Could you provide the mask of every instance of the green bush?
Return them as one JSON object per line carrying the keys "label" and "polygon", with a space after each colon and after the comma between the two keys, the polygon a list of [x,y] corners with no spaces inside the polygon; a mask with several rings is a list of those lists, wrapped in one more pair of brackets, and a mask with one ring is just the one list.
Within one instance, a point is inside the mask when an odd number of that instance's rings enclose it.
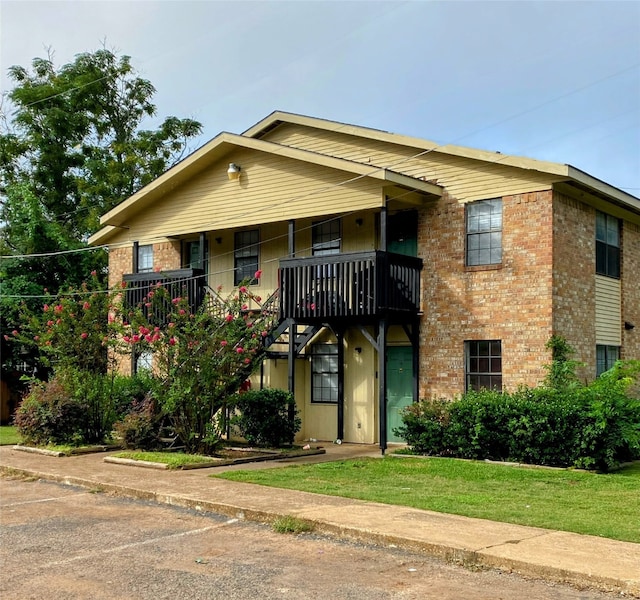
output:
{"label": "green bush", "polygon": [[278,389],[265,389],[261,390],[250,391],[237,395],[232,407],[237,411],[231,420],[231,424],[237,427],[241,435],[251,444],[262,447],[278,447],[292,444],[296,434],[301,426],[301,420],[298,415],[293,395],[286,391]]}
{"label": "green bush", "polygon": [[58,444],[66,444],[73,445],[82,443],[85,426],[85,407],[74,399],[70,392],[68,381],[61,377],[55,377],[47,383],[33,383],[28,393],[19,405],[14,418],[14,423],[23,441],[27,444],[39,445]]}
{"label": "green bush", "polygon": [[502,393],[490,391],[470,392],[451,402],[429,400],[421,402],[406,409],[403,416],[403,425],[395,432],[405,439],[414,452],[425,454],[466,458],[504,460],[544,465],[581,467],[609,471],[623,461],[640,458],[640,400],[634,391],[640,371],[640,361],[618,362],[614,368],[586,386],[566,385],[567,374],[563,372],[562,385],[557,387],[523,388],[513,393]]}
{"label": "green bush", "polygon": [[158,411],[156,403],[151,395],[148,395],[141,400],[135,400],[132,408],[123,418],[114,425],[115,432],[121,440],[127,449],[154,450],[160,448],[160,430],[162,422],[162,416]]}

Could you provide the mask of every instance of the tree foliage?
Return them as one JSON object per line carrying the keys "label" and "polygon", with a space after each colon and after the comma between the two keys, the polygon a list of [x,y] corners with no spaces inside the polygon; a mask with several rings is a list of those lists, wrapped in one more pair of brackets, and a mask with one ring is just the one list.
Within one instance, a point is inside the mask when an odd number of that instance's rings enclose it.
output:
{"label": "tree foliage", "polygon": [[[127,55],[120,56],[104,48],[93,52],[78,54],[73,61],[60,67],[55,66],[52,56],[34,59],[30,68],[15,65],[8,70],[14,86],[3,98],[3,113],[0,122],[0,227],[1,329],[3,334],[15,328],[20,297],[41,295],[46,287],[53,294],[66,286],[79,286],[85,273],[95,270],[100,277],[106,273],[106,252],[97,251],[32,258],[17,258],[24,254],[57,253],[85,247],[87,238],[98,229],[100,216],[161,174],[181,158],[189,141],[200,133],[201,125],[197,121],[169,116],[154,128],[143,128],[144,123],[157,115],[152,99],[156,90],[149,81],[138,76]],[[3,345],[3,371],[10,370],[19,359]]]}

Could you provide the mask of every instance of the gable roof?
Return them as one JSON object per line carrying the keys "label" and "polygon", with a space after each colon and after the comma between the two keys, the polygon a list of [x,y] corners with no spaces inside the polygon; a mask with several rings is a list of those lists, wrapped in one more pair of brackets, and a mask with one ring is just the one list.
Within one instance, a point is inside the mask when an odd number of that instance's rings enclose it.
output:
{"label": "gable roof", "polygon": [[89,244],[103,243],[134,214],[137,213],[235,150],[244,149],[262,152],[345,172],[353,175],[353,181],[363,178],[373,179],[431,196],[442,196],[442,186],[397,171],[302,148],[272,142],[262,138],[284,123],[372,140],[418,150],[417,156],[433,153],[520,169],[550,176],[553,181],[560,181],[566,190],[573,193],[594,193],[627,212],[640,216],[640,199],[627,193],[569,165],[503,154],[453,145],[440,145],[427,140],[354,125],[281,111],[274,111],[240,135],[223,132],[173,166],[156,179],[103,215],[100,220],[102,228],[89,238]]}
{"label": "gable roof", "polygon": [[441,154],[515,167],[560,177],[582,188],[604,195],[616,205],[640,214],[640,199],[617,188],[570,165],[504,154],[449,144],[441,145],[427,140],[365,127],[348,124],[282,111],[275,111],[244,132],[243,135],[259,139],[270,131],[284,123],[299,125],[408,147],[423,150],[425,154],[433,152]]}
{"label": "gable roof", "polygon": [[369,178],[431,196],[442,196],[442,188],[432,183],[395,171],[301,149],[223,131],[217,136],[134,194],[100,217],[102,228],[90,237],[89,244],[100,244],[116,228],[120,227],[132,216],[211,165],[221,160],[231,151],[237,149],[246,149],[259,151],[346,172],[353,175],[353,181],[363,178]]}

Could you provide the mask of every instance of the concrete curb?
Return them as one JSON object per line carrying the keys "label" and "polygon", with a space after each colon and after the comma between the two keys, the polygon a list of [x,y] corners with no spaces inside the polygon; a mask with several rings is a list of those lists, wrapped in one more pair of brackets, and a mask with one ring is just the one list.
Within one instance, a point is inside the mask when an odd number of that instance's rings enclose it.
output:
{"label": "concrete curb", "polygon": [[100,483],[83,478],[46,473],[28,469],[0,466],[0,473],[10,475],[41,479],[86,488],[119,496],[132,498],[201,511],[217,513],[231,518],[268,524],[281,517],[292,516],[313,526],[314,533],[381,546],[396,547],[420,553],[467,568],[494,569],[527,577],[571,585],[579,589],[591,588],[607,592],[618,592],[624,595],[640,598],[640,586],[633,581],[574,571],[569,569],[531,563],[517,558],[503,556],[489,548],[470,550],[443,543],[433,543],[404,536],[399,536],[361,527],[332,523],[328,520],[305,516],[301,510],[262,510],[239,505],[200,499],[173,493],[159,493],[111,483]]}

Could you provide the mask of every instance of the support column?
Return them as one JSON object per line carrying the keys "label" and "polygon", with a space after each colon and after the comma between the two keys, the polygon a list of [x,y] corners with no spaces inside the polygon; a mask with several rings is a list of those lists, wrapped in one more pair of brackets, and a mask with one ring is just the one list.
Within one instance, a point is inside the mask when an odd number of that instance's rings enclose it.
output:
{"label": "support column", "polygon": [[386,352],[387,348],[387,332],[388,324],[385,318],[379,322],[378,337],[377,341],[378,349],[378,385],[379,407],[379,443],[382,455],[384,455],[387,447],[387,382],[387,356]]}
{"label": "support column", "polygon": [[[295,319],[288,319],[289,342],[288,349],[288,389],[295,401],[295,368],[297,352],[296,351],[296,341],[297,327]],[[288,416],[291,422],[293,422],[295,415],[295,404],[289,407]]]}
{"label": "support column", "polygon": [[295,257],[295,220],[289,220],[288,225],[288,257],[291,258]]}
{"label": "support column", "polygon": [[138,240],[133,242],[132,257],[132,273],[138,273],[139,267],[139,244]]}
{"label": "support column", "polygon": [[337,438],[343,441],[344,437],[344,332],[339,329],[336,333],[338,352],[338,387],[337,424]]}

